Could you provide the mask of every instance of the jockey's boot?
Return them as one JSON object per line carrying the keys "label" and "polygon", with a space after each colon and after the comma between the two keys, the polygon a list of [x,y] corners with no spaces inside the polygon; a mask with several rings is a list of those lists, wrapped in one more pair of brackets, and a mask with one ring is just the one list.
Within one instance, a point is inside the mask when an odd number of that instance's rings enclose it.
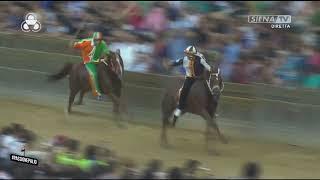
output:
{"label": "jockey's boot", "polygon": [[172,125],[172,127],[175,127],[176,122],[177,118],[181,115],[181,110],[178,108],[177,108],[174,113]]}
{"label": "jockey's boot", "polygon": [[179,108],[175,108],[177,109],[174,111],[174,116],[179,117],[181,114],[181,110]]}
{"label": "jockey's boot", "polygon": [[100,92],[96,91],[96,97],[98,101],[102,101],[102,94]]}
{"label": "jockey's boot", "polygon": [[98,95],[97,98],[98,101],[102,101],[102,95]]}

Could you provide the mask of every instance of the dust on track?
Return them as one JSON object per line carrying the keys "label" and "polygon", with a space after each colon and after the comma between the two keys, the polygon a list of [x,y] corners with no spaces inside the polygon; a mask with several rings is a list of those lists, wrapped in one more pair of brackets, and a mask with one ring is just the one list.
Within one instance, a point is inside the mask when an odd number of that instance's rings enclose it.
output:
{"label": "dust on track", "polygon": [[181,166],[185,160],[190,158],[200,160],[207,167],[213,170],[214,174],[219,177],[239,177],[240,171],[243,164],[248,161],[257,161],[261,163],[263,168],[263,177],[268,178],[315,178],[320,177],[320,172],[317,171],[320,164],[320,154],[318,149],[308,147],[294,146],[282,143],[256,139],[246,139],[239,137],[233,137],[227,136],[230,140],[229,144],[222,144],[218,141],[214,142],[214,145],[221,154],[218,156],[209,156],[205,150],[204,137],[202,132],[196,131],[183,130],[178,128],[169,130],[169,141],[175,147],[169,150],[160,148],[159,142],[160,128],[156,126],[149,126],[129,123],[127,129],[119,129],[115,124],[113,120],[93,115],[95,114],[76,112],[71,115],[66,116],[63,108],[58,108],[5,98],[0,100],[0,113],[1,115],[0,128],[12,122],[20,123],[33,130],[39,135],[41,140],[47,139],[57,134],[64,134],[80,140],[83,146],[90,144],[100,144],[107,141],[112,150],[116,151],[119,156],[131,158],[141,166],[146,164],[150,159],[157,158],[164,160],[166,168],[174,165]]}

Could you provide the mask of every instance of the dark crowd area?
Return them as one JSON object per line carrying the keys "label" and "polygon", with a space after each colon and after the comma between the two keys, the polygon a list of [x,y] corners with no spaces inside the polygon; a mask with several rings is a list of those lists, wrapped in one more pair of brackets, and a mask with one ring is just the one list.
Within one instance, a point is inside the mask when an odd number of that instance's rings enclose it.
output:
{"label": "dark crowd area", "polygon": [[[20,124],[13,123],[8,126],[2,128],[0,136],[0,179],[40,179],[44,178],[65,179],[87,178],[98,179],[199,179],[204,179],[226,178],[230,179],[245,178],[255,179],[260,178],[262,171],[260,164],[255,162],[249,162],[240,167],[239,177],[216,177],[214,174],[214,167],[203,167],[200,161],[192,159],[186,159],[185,163],[180,166],[170,167],[165,169],[165,162],[159,159],[152,159],[143,167],[138,167],[137,163],[130,159],[123,158],[114,151],[103,145],[87,145],[81,150],[81,141],[62,135],[57,135],[48,141],[40,142],[37,135]],[[14,154],[31,158],[38,159],[38,166],[10,161],[10,154]],[[20,150],[25,149],[25,152]]]}
{"label": "dark crowd area", "polygon": [[[28,11],[38,13],[38,19],[42,24],[42,30],[38,34],[45,34],[49,36],[70,38],[76,35],[80,38],[91,36],[92,31],[100,31],[104,34],[105,38],[111,49],[120,48],[126,65],[126,70],[146,73],[167,74],[183,74],[183,68],[176,68],[169,73],[163,66],[165,61],[172,61],[183,56],[183,50],[190,45],[196,46],[200,52],[204,54],[207,60],[220,67],[226,81],[245,84],[258,83],[271,84],[276,86],[296,88],[308,88],[315,89],[320,88],[320,38],[319,34],[320,16],[320,3],[316,1],[202,1],[175,1],[151,2],[145,1],[131,2],[63,1],[51,1],[31,2],[18,1],[14,2],[0,2],[0,16],[7,21],[0,22],[0,28],[4,31],[20,31],[20,25]],[[292,15],[291,29],[272,29],[269,24],[249,24],[247,15]]]}

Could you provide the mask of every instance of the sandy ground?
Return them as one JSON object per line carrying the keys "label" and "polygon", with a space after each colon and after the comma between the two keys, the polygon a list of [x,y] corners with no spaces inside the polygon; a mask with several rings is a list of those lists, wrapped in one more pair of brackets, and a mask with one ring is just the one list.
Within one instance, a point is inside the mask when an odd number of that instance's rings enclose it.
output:
{"label": "sandy ground", "polygon": [[121,156],[130,158],[136,161],[140,166],[145,165],[147,161],[153,158],[158,158],[164,160],[166,166],[181,165],[187,159],[191,158],[200,160],[207,167],[213,170],[214,174],[219,177],[239,177],[242,165],[248,161],[256,161],[262,164],[264,178],[315,178],[320,177],[320,172],[317,171],[320,164],[320,150],[313,148],[308,148],[263,140],[256,139],[248,139],[226,135],[230,141],[229,144],[213,143],[220,154],[219,156],[212,156],[208,155],[204,148],[204,137],[202,132],[198,131],[190,131],[177,128],[169,131],[169,139],[174,148],[169,150],[160,148],[159,141],[160,129],[155,126],[147,126],[139,124],[128,124],[128,129],[119,129],[112,120],[90,114],[77,112],[72,115],[66,116],[64,112],[63,108],[57,108],[5,98],[0,98],[0,113],[1,115],[0,128],[12,122],[18,122],[33,130],[41,136],[40,140],[44,140],[57,134],[64,134],[80,140],[84,144],[99,144],[102,142],[108,142],[109,146]]}
{"label": "sandy ground", "polygon": [[[117,152],[119,156],[131,158],[141,166],[151,159],[158,158],[165,161],[164,165],[168,167],[174,165],[181,166],[186,159],[196,159],[201,161],[205,167],[211,168],[217,177],[239,177],[242,165],[248,161],[258,161],[262,166],[262,178],[320,178],[319,168],[320,163],[320,142],[317,137],[319,124],[312,124],[315,130],[311,131],[303,126],[303,122],[299,124],[299,128],[290,126],[285,122],[278,122],[273,124],[265,122],[261,124],[251,124],[241,121],[219,118],[218,124],[229,140],[229,144],[222,144],[218,141],[213,143],[220,156],[209,156],[205,149],[203,132],[180,129],[184,127],[194,127],[194,129],[204,129],[204,122],[199,121],[192,116],[181,118],[177,124],[178,128],[169,131],[169,141],[175,147],[169,150],[160,148],[159,142],[160,132],[159,126],[160,120],[159,110],[153,110],[135,107],[135,122],[144,122],[142,123],[128,124],[128,129],[119,129],[110,118],[110,104],[100,104],[85,99],[85,105],[73,108],[77,113],[68,116],[64,113],[67,95],[67,80],[54,84],[45,84],[45,76],[36,70],[49,72],[56,71],[53,67],[57,67],[57,63],[63,63],[57,61],[56,56],[48,56],[46,60],[48,64],[44,67],[36,63],[44,57],[36,53],[33,62],[31,58],[26,64],[24,57],[24,52],[11,59],[2,59],[0,65],[33,70],[37,71],[24,71],[5,68],[0,69],[0,128],[13,122],[24,124],[28,128],[34,131],[40,136],[39,143],[57,134],[64,134],[80,140],[83,144],[82,147],[88,144],[99,144],[107,142],[109,147]],[[7,50],[2,51],[3,57],[11,57],[12,52]],[[152,122],[153,126],[145,125],[146,122]],[[267,136],[269,140],[264,139],[258,135]],[[311,148],[310,144],[319,148]],[[299,144],[299,146],[289,145],[289,144]]]}

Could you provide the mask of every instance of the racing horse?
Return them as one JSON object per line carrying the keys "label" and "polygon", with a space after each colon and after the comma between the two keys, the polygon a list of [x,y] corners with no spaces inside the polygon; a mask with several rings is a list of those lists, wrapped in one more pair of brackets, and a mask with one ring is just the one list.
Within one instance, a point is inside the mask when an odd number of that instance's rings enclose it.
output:
{"label": "racing horse", "polygon": [[[119,117],[121,105],[120,99],[123,86],[122,81],[123,83],[124,64],[118,48],[115,53],[111,51],[107,58],[108,58],[108,62],[104,59],[100,60],[97,64],[98,81],[101,91],[106,95],[110,97],[113,103],[113,112]],[[81,105],[83,102],[83,98],[86,93],[92,89],[89,83],[89,75],[83,63],[80,62],[75,64],[71,63],[66,63],[62,69],[56,74],[49,75],[48,80],[51,82],[59,80],[69,75],[69,90],[68,113],[71,113],[74,100],[76,95],[80,92],[79,101],[75,104]],[[125,110],[127,114],[127,109],[125,106]]]}
{"label": "racing horse", "polygon": [[[215,119],[215,115],[217,108],[219,99],[224,87],[223,81],[221,75],[219,68],[216,73],[210,73],[207,71],[204,72],[202,76],[198,77],[196,81],[191,88],[187,98],[186,107],[182,112],[181,116],[186,113],[190,113],[201,116],[202,118],[206,120],[206,130],[205,134],[206,144],[206,148],[209,153],[218,154],[216,151],[210,150],[209,146],[209,142],[213,137],[211,132],[212,128],[217,132],[219,138],[223,143],[227,143],[226,138],[222,134],[219,129]],[[182,86],[182,81],[178,82],[180,83],[175,83],[166,90],[164,96],[162,100],[162,120],[161,143],[161,147],[172,147],[168,144],[167,135],[167,127],[175,127],[177,119],[173,119],[173,122],[170,123],[169,119],[171,118],[177,105],[180,94],[180,89]]]}

